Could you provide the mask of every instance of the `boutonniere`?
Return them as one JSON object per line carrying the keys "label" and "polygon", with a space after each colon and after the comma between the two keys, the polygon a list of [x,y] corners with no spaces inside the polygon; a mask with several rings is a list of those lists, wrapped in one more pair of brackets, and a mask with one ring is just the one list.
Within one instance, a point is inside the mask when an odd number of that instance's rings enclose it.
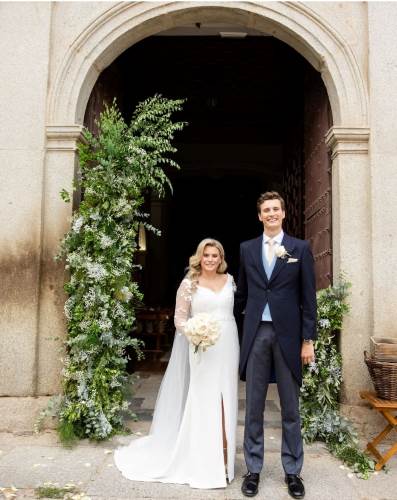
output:
{"label": "boutonniere", "polygon": [[285,259],[288,257],[292,257],[291,256],[282,244],[275,249],[275,255],[279,258],[284,260]]}

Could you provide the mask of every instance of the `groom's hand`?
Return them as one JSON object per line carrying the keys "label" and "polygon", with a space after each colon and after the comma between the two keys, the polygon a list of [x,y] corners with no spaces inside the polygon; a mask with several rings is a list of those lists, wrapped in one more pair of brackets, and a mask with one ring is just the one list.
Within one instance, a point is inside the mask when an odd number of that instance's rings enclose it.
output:
{"label": "groom's hand", "polygon": [[314,349],[314,345],[313,343],[309,343],[303,342],[302,344],[301,353],[301,357],[303,364],[308,364],[312,362],[314,362],[315,358]]}

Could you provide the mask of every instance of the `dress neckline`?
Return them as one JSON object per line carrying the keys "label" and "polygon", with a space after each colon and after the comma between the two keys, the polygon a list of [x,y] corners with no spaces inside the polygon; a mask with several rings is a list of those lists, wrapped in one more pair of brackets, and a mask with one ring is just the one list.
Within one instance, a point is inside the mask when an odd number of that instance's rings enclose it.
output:
{"label": "dress neckline", "polygon": [[197,282],[197,287],[208,290],[213,293],[217,295],[221,293],[226,287],[229,281],[229,274],[227,274],[227,278],[224,285],[219,290],[215,291],[212,289],[208,287],[203,286],[198,283]]}

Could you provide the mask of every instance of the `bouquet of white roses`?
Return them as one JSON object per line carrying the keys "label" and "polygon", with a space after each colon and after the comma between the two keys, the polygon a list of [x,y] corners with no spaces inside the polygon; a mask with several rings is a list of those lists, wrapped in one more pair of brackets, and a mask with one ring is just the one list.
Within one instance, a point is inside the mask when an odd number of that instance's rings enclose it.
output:
{"label": "bouquet of white roses", "polygon": [[216,343],[220,335],[220,326],[217,320],[207,313],[200,313],[187,320],[187,321],[184,327],[184,332],[188,339],[195,347],[194,352],[197,353],[199,349],[205,350]]}

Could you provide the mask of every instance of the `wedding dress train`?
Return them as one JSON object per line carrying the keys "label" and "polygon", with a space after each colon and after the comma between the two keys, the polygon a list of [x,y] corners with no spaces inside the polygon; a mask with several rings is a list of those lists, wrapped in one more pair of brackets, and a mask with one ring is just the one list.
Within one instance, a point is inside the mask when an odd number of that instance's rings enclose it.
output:
{"label": "wedding dress train", "polygon": [[[236,323],[233,316],[234,286],[233,278],[228,274],[226,284],[219,292],[197,285],[193,292],[190,279],[185,278],[178,289],[175,313],[176,333],[170,361],[158,394],[152,424],[149,435],[132,441],[128,446],[117,449],[115,453],[115,463],[125,478],[138,481],[154,481],[167,483],[188,484],[194,488],[218,488],[226,486],[223,444],[222,403],[224,410],[224,427],[227,443],[227,475],[230,482],[234,477],[234,466],[236,443],[239,347]],[[183,334],[184,324],[188,318],[202,312],[209,313],[218,320],[221,327],[221,334],[216,344],[205,351],[196,353]]]}

